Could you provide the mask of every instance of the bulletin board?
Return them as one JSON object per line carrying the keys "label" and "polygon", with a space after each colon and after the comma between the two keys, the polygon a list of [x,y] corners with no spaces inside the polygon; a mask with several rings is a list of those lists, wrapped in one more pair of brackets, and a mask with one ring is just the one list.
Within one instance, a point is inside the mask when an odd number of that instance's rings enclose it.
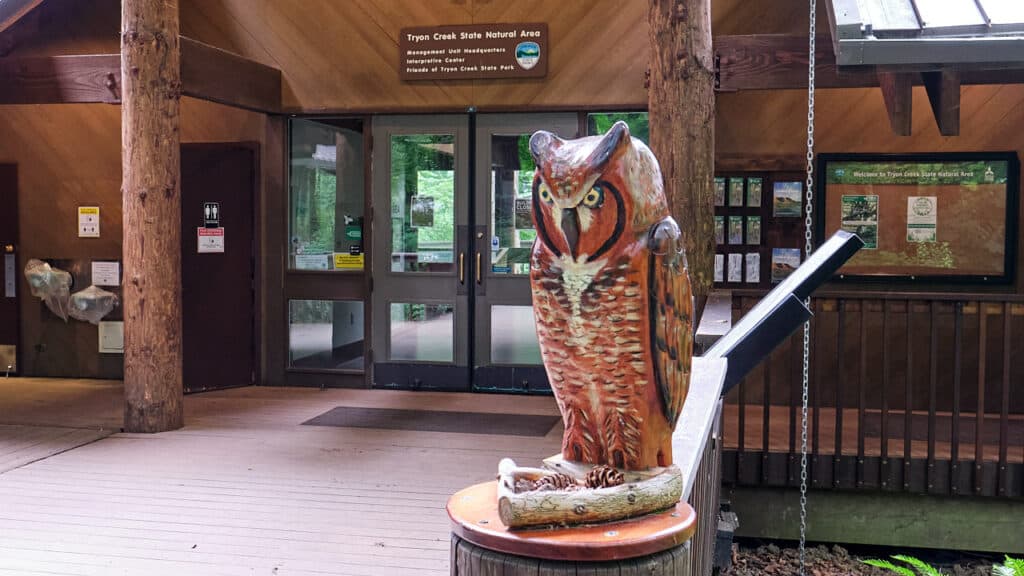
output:
{"label": "bulletin board", "polygon": [[819,155],[816,234],[819,243],[839,229],[856,233],[866,244],[839,272],[839,280],[896,280],[916,282],[1008,283],[1013,281],[1016,255],[1019,182],[1019,160],[1013,152],[911,155]]}
{"label": "bulletin board", "polygon": [[717,172],[714,181],[715,242],[714,285],[718,288],[767,290],[784,279],[798,267],[805,257],[804,218],[805,174],[801,172],[783,171],[747,171],[738,170]]}

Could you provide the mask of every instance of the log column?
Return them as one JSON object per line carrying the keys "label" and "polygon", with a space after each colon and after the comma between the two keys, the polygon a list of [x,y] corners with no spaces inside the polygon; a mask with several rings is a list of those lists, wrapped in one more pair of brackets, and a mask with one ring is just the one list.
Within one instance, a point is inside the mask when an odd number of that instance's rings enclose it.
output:
{"label": "log column", "polygon": [[648,89],[649,101],[650,146],[658,159],[664,176],[666,193],[672,214],[682,231],[696,304],[696,326],[713,283],[714,259],[714,209],[713,202],[715,97],[714,92],[714,59],[711,33],[710,0],[649,0],[649,22],[651,54]]}
{"label": "log column", "polygon": [[181,282],[179,106],[181,93],[178,0],[122,0],[121,64],[122,68],[122,169],[123,175],[124,345],[125,430],[132,432],[158,432],[180,428],[183,424]]}

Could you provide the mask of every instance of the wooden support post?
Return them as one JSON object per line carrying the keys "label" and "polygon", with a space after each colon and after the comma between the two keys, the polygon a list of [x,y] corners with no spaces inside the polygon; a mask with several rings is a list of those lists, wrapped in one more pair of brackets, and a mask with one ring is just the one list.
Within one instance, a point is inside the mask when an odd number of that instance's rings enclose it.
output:
{"label": "wooden support post", "polygon": [[682,230],[696,306],[695,312],[697,324],[713,282],[714,256],[714,213],[713,198],[715,102],[714,97],[714,59],[711,33],[710,0],[649,0],[649,17],[651,53],[648,92],[651,148],[660,162],[671,212]]}
{"label": "wooden support post", "polygon": [[124,349],[125,430],[132,432],[160,432],[183,426],[182,339],[181,312],[180,164],[179,121],[181,85],[178,10],[177,0],[122,0],[121,62],[123,85],[122,110],[123,231],[125,344]]}
{"label": "wooden support post", "polygon": [[895,134],[901,136],[907,136],[911,135],[912,119],[912,78],[910,73],[902,73],[878,72],[879,82],[892,129]]}
{"label": "wooden support post", "polygon": [[954,70],[942,70],[922,73],[923,82],[926,89],[932,110],[941,134],[945,136],[959,136],[960,114],[960,73]]}

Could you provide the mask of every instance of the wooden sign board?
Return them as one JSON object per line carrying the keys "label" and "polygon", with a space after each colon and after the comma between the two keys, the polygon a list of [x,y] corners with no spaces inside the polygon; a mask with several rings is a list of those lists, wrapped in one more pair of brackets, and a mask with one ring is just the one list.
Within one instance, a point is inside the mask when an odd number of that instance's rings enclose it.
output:
{"label": "wooden sign board", "polygon": [[405,28],[401,29],[399,44],[399,77],[404,81],[515,78],[540,78],[546,76],[549,56],[548,30],[546,23],[526,23],[522,24],[484,24]]}

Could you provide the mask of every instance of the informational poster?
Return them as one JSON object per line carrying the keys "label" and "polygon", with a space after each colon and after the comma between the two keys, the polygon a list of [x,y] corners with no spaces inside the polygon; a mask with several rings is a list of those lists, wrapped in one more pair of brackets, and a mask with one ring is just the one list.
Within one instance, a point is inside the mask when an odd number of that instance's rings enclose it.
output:
{"label": "informational poster", "polygon": [[331,254],[297,254],[295,257],[295,269],[302,270],[326,270],[330,269],[331,258]]}
{"label": "informational poster", "polygon": [[333,258],[334,268],[337,270],[356,269],[361,270],[364,266],[364,254],[338,253],[334,253]]}
{"label": "informational poster", "polygon": [[907,200],[907,242],[935,242],[937,237],[937,217],[938,209],[937,196],[910,196]]}
{"label": "informational poster", "polygon": [[724,282],[724,276],[725,254],[715,254],[714,261],[714,282]]}
{"label": "informational poster", "polygon": [[732,245],[741,244],[743,243],[743,216],[729,216],[728,225],[728,243]]}
{"label": "informational poster", "polygon": [[429,228],[434,226],[434,198],[429,196],[413,196],[411,200],[410,213],[410,226],[414,228]]}
{"label": "informational poster", "polygon": [[100,238],[100,211],[99,207],[93,206],[80,206],[78,209],[78,236],[84,238]]}
{"label": "informational poster", "polygon": [[773,217],[800,217],[802,214],[802,205],[803,183],[798,181],[777,181],[773,183]]}
{"label": "informational poster", "polygon": [[533,229],[532,208],[532,198],[528,197],[526,198],[516,198],[514,207],[515,211],[515,229],[520,230]]}
{"label": "informational poster", "polygon": [[901,155],[822,155],[821,184],[818,195],[823,201],[819,225],[824,238],[839,229],[857,233],[867,247],[854,255],[838,272],[846,278],[875,276],[898,277],[911,282],[926,282],[937,277],[978,282],[1002,282],[1011,280],[1016,259],[1011,256],[1018,240],[1015,231],[1017,197],[1019,193],[1019,161],[1015,153],[971,153],[961,154]]}
{"label": "informational poster", "polygon": [[726,194],[726,179],[722,177],[716,177],[714,180],[714,206],[725,206]]}
{"label": "informational poster", "polygon": [[864,249],[877,249],[878,227],[878,195],[843,195],[841,199],[842,209],[841,229],[858,235],[864,243]]}
{"label": "informational poster", "polygon": [[771,273],[771,279],[772,283],[777,283],[782,281],[798,268],[801,262],[801,250],[798,248],[772,248]]}
{"label": "informational poster", "polygon": [[729,178],[729,206],[734,207],[742,207],[744,204],[744,178]]}
{"label": "informational poster", "polygon": [[725,217],[723,216],[717,215],[714,217],[715,221],[715,240],[717,245],[725,244]]}
{"label": "informational poster", "polygon": [[762,204],[763,178],[749,178],[747,182],[747,207],[760,207]]}
{"label": "informational poster", "polygon": [[117,261],[93,261],[91,264],[91,283],[96,286],[120,286],[120,263]]}
{"label": "informational poster", "polygon": [[225,228],[212,228],[198,227],[197,253],[223,253],[225,250]]}
{"label": "informational poster", "polygon": [[727,274],[728,282],[742,282],[742,271],[743,255],[741,254],[732,253],[728,255],[728,269]]}
{"label": "informational poster", "polygon": [[745,257],[745,282],[755,284],[760,283],[760,254],[755,252],[756,253],[747,253]]}
{"label": "informational poster", "polygon": [[753,245],[761,245],[761,216],[748,216],[746,219],[746,243]]}

